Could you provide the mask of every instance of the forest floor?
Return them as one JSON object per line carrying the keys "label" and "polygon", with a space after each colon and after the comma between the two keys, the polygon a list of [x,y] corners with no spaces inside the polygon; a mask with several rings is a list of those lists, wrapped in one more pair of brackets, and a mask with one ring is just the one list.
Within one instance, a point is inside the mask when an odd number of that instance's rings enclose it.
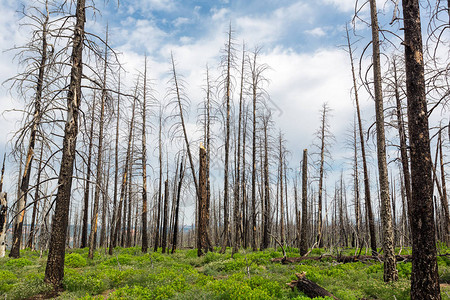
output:
{"label": "forest floor", "polygon": [[[306,272],[306,277],[326,289],[340,299],[409,299],[410,288],[411,262],[399,262],[397,266],[399,273],[399,281],[389,284],[383,283],[383,268],[380,262],[373,260],[350,263],[339,263],[329,257],[319,261],[309,260],[293,264],[283,264],[270,260],[282,256],[281,251],[273,249],[256,252],[240,250],[232,259],[230,248],[223,254],[210,252],[201,257],[197,257],[197,250],[178,250],[174,255],[157,253],[142,254],[139,248],[117,248],[113,256],[106,255],[104,249],[97,250],[93,260],[87,260],[88,249],[69,249],[66,254],[64,284],[65,291],[55,296],[43,282],[46,260],[46,255],[40,258],[40,253],[27,250],[22,251],[19,259],[0,258],[0,299],[40,299],[57,297],[59,299],[233,299],[310,299],[297,290],[293,291],[285,284],[296,278],[295,273]],[[441,255],[438,259],[442,299],[450,299],[450,257]],[[309,256],[317,256],[328,254],[354,255],[354,249],[331,253],[329,249],[313,249]],[[299,257],[297,249],[287,249],[287,257]],[[450,249],[440,245],[439,249],[440,253],[449,253]],[[409,254],[410,249],[403,249],[401,254]]]}

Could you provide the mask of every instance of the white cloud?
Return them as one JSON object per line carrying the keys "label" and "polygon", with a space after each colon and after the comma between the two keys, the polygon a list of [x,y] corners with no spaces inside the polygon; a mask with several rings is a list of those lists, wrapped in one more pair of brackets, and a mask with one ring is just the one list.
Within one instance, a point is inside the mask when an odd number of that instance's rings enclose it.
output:
{"label": "white cloud", "polygon": [[178,27],[179,26],[186,25],[184,24],[188,24],[192,21],[189,18],[181,17],[178,18],[173,21],[174,26]]}
{"label": "white cloud", "polygon": [[310,30],[306,30],[305,32],[310,35],[317,37],[321,37],[326,35],[326,33],[323,28],[319,27],[317,27],[315,28]]}
{"label": "white cloud", "polygon": [[237,30],[249,44],[261,44],[274,42],[287,35],[294,25],[298,30],[298,26],[306,23],[309,24],[313,22],[315,14],[307,3],[300,1],[288,6],[279,8],[270,13],[257,16],[249,15],[241,16],[236,19]]}
{"label": "white cloud", "polygon": [[355,5],[355,1],[353,0],[324,0],[322,1],[326,4],[330,4],[334,6],[343,12],[349,12],[354,11]]}

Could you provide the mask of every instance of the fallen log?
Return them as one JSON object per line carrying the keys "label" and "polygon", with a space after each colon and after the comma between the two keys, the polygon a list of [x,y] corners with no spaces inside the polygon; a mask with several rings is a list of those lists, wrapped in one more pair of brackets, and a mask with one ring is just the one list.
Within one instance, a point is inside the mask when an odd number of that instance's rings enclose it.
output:
{"label": "fallen log", "polygon": [[[321,255],[323,256],[308,257],[304,256],[300,257],[288,257],[274,258],[270,261],[275,262],[280,262],[283,264],[296,263],[308,260],[312,260],[319,261],[330,258],[337,262],[346,263],[351,263],[361,261],[374,260],[383,261],[383,256],[341,256]],[[406,262],[412,260],[412,255],[396,255],[396,260],[399,262]]]}
{"label": "fallen log", "polygon": [[330,297],[334,299],[339,299],[335,297],[335,296],[325,289],[312,281],[306,278],[306,274],[307,273],[304,272],[300,273],[296,273],[295,275],[297,276],[298,280],[294,280],[286,284],[294,290],[296,288],[307,296],[311,298],[320,297]]}

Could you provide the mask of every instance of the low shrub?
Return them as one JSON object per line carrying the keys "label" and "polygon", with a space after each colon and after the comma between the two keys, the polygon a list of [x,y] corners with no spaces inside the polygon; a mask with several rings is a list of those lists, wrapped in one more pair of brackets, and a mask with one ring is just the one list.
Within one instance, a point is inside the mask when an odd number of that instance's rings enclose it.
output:
{"label": "low shrub", "polygon": [[84,267],[88,264],[87,263],[86,259],[81,256],[80,254],[76,253],[72,253],[65,256],[65,266],[72,268],[79,268]]}

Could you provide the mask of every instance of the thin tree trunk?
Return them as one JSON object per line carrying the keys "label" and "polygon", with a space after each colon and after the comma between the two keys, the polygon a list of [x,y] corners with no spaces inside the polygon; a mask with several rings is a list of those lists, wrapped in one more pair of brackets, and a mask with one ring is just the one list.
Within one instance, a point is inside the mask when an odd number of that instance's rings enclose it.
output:
{"label": "thin tree trunk", "polygon": [[105,49],[104,64],[103,75],[102,90],[100,106],[99,134],[98,147],[97,167],[96,174],[96,182],[94,198],[93,212],[92,219],[90,236],[89,241],[89,247],[88,258],[93,259],[94,252],[96,247],[96,242],[98,225],[99,203],[100,193],[101,189],[103,172],[102,168],[103,162],[102,160],[103,148],[104,116],[105,112],[105,106],[107,97],[106,92],[107,69],[108,59],[108,27],[106,30]]}
{"label": "thin tree trunk", "polygon": [[111,256],[113,253],[113,251],[117,244],[118,238],[119,233],[121,229],[122,209],[126,191],[126,186],[129,174],[128,173],[128,167],[130,159],[130,155],[132,143],[135,113],[136,97],[137,91],[135,91],[135,97],[133,97],[132,112],[130,124],[130,129],[128,139],[127,149],[123,175],[122,179],[120,195],[118,209],[114,223],[114,230],[112,238],[110,242],[109,253]]}
{"label": "thin tree trunk", "polygon": [[232,41],[232,36],[231,23],[228,34],[228,40],[226,53],[227,53],[227,72],[225,80],[226,104],[226,116],[225,149],[224,174],[224,230],[222,246],[221,253],[224,253],[227,246],[229,242],[229,233],[230,229],[229,220],[229,207],[228,184],[228,175],[229,159],[230,137],[230,112],[231,108],[230,104],[231,90],[231,83],[232,51],[231,45]]}
{"label": "thin tree trunk", "polygon": [[365,198],[366,220],[367,218],[366,225],[369,229],[370,243],[373,255],[377,255],[376,237],[374,217],[373,215],[372,208],[370,190],[370,185],[369,174],[366,157],[364,137],[364,132],[362,128],[362,123],[359,102],[358,92],[354,67],[352,50],[349,35],[347,29],[347,37],[352,73],[353,83],[353,87],[355,95],[355,99],[358,122],[359,133],[361,148],[361,153],[363,165],[364,187]]}
{"label": "thin tree trunk", "polygon": [[37,177],[36,181],[35,192],[33,207],[32,215],[30,232],[27,244],[27,248],[34,249],[34,238],[36,225],[38,204],[39,204],[40,183],[42,170],[42,166],[43,148],[41,147]]}
{"label": "thin tree trunk", "polygon": [[119,164],[118,155],[119,133],[120,111],[120,89],[121,85],[120,76],[120,71],[119,69],[118,78],[118,93],[116,117],[116,127],[115,146],[115,150],[114,155],[115,159],[114,182],[113,206],[113,214],[111,219],[110,232],[110,239],[109,244],[110,246],[109,251],[109,255],[112,255],[112,251],[115,245],[113,241],[115,236],[113,235],[115,234],[116,220],[118,216],[117,201],[118,182]]}
{"label": "thin tree trunk", "polygon": [[167,233],[168,213],[169,195],[169,191],[168,178],[167,178],[164,184],[164,207],[163,214],[164,212],[163,218],[162,237],[162,253],[166,253],[167,243]]}
{"label": "thin tree trunk", "polygon": [[83,220],[81,242],[81,248],[84,248],[88,246],[87,241],[88,222],[89,222],[88,216],[89,210],[89,199],[91,180],[90,182],[91,171],[92,153],[94,136],[93,134],[95,119],[96,97],[95,91],[93,97],[91,120],[89,138],[88,154],[87,169],[85,185],[84,196],[84,203]]}
{"label": "thin tree trunk", "polygon": [[147,57],[145,57],[144,75],[143,96],[143,112],[142,119],[143,117],[142,123],[143,121],[142,130],[142,166],[143,170],[142,177],[143,182],[142,197],[142,204],[143,202],[142,211],[142,245],[141,249],[143,253],[147,253],[148,249],[147,216],[147,161],[146,138],[146,109],[147,75]]}

